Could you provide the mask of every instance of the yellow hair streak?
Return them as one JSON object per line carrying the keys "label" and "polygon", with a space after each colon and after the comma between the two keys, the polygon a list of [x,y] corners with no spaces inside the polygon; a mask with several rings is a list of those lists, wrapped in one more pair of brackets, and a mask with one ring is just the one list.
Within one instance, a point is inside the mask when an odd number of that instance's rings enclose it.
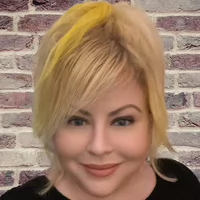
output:
{"label": "yellow hair streak", "polygon": [[60,26],[61,25],[66,23],[64,22],[70,18],[70,15],[76,14],[81,16],[80,18],[64,36],[59,39],[61,40],[59,40],[51,51],[45,64],[45,66],[40,78],[38,85],[44,81],[46,80],[46,79],[50,74],[59,62],[61,59],[63,54],[68,55],[81,44],[81,42],[85,34],[97,26],[99,26],[105,24],[109,19],[113,12],[113,8],[112,5],[106,2],[89,2],[82,4],[78,4],[74,6],[70,9],[59,19],[55,25],[52,30],[56,32],[56,27]]}

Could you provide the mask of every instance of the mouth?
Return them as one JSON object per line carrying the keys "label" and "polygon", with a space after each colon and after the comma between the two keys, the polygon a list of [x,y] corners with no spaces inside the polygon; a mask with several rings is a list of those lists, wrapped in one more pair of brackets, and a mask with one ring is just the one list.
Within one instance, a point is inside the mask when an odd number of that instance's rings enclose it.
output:
{"label": "mouth", "polygon": [[88,164],[84,164],[82,165],[87,173],[93,176],[98,177],[106,177],[112,175],[117,169],[119,167],[120,163],[116,163],[118,164],[108,164],[102,165]]}

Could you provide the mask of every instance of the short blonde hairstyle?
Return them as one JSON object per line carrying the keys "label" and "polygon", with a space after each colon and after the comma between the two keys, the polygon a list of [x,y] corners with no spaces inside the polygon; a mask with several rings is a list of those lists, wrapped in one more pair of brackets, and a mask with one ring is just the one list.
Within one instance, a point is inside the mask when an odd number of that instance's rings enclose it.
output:
{"label": "short blonde hairstyle", "polygon": [[52,138],[60,126],[74,113],[78,110],[96,99],[114,84],[124,84],[135,77],[141,85],[145,93],[147,105],[153,121],[153,132],[151,150],[151,163],[157,174],[166,180],[173,180],[160,173],[156,161],[156,155],[158,148],[162,145],[171,151],[174,151],[167,138],[168,118],[164,96],[165,64],[163,45],[158,32],[151,21],[145,13],[137,7],[124,3],[110,4],[106,2],[86,2],[74,6],[65,13],[50,29],[44,37],[37,54],[38,58],[34,76],[35,89],[34,94],[33,117],[33,130],[42,141],[47,152],[53,151]]}

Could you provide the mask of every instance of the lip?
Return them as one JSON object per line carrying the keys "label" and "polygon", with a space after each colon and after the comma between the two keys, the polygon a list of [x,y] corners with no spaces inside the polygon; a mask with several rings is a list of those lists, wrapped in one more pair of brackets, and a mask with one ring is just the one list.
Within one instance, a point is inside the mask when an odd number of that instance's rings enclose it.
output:
{"label": "lip", "polygon": [[104,177],[112,175],[117,169],[120,164],[121,163],[116,163],[118,164],[106,164],[102,165],[88,164],[83,164],[83,166],[87,173],[93,176],[98,177]]}

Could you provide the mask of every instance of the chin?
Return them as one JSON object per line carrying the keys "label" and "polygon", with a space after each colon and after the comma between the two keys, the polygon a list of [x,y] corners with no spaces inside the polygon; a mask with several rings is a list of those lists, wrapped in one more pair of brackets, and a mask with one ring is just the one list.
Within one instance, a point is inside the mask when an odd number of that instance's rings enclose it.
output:
{"label": "chin", "polygon": [[86,185],[82,186],[84,187],[83,189],[91,196],[99,198],[104,198],[109,196],[113,194],[118,187],[115,183],[114,185],[108,184],[104,183],[106,184],[100,184],[96,183],[98,184]]}

